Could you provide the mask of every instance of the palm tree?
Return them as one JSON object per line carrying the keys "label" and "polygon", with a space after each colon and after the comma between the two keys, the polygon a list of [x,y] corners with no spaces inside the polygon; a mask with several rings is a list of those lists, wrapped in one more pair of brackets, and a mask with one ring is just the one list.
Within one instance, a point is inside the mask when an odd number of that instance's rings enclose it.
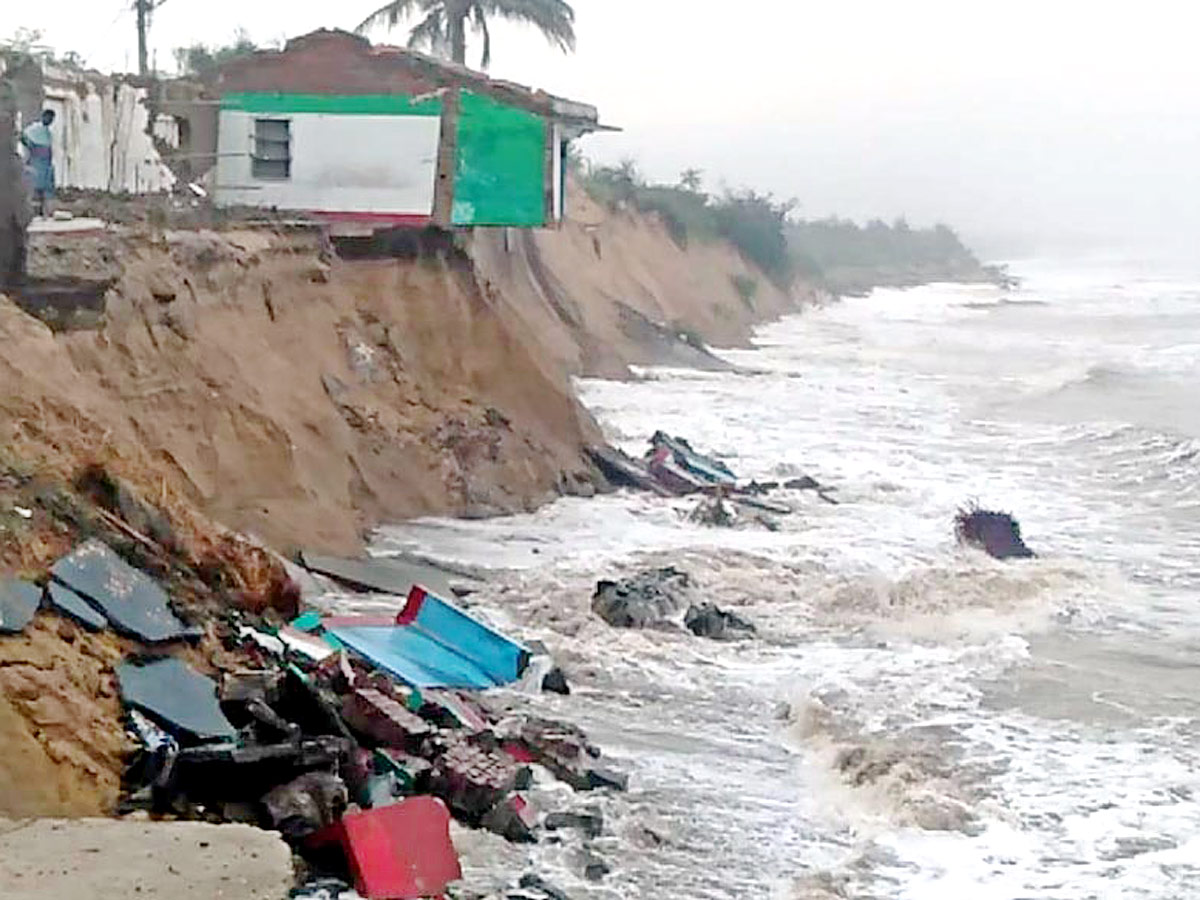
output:
{"label": "palm tree", "polygon": [[382,24],[389,28],[395,27],[401,19],[418,13],[424,18],[410,31],[408,45],[415,48],[425,46],[435,53],[449,56],[454,62],[466,65],[466,31],[468,24],[483,37],[481,65],[486,69],[491,63],[491,42],[488,21],[496,18],[533,25],[543,33],[549,42],[565,52],[573,50],[575,45],[573,8],[564,0],[392,0],[366,18],[356,29],[360,33]]}

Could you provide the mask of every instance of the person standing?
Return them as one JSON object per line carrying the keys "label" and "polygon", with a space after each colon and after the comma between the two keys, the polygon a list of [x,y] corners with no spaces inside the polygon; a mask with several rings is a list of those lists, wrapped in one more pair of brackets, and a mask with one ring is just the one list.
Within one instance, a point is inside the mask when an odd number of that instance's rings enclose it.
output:
{"label": "person standing", "polygon": [[43,217],[49,215],[51,201],[53,197],[55,176],[53,162],[51,126],[55,119],[55,111],[47,109],[42,112],[40,121],[32,123],[22,131],[20,139],[28,154],[27,165],[31,178],[36,212]]}

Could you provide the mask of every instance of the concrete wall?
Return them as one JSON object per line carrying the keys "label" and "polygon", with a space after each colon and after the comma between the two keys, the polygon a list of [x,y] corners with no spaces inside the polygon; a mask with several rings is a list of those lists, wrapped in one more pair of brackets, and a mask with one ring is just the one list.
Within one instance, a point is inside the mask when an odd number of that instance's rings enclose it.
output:
{"label": "concrete wall", "polygon": [[[387,216],[417,224],[427,222],[432,213],[440,120],[436,115],[343,114],[221,110],[219,122],[216,198],[221,205],[241,204],[290,210]],[[286,119],[290,124],[292,172],[288,179],[254,178],[252,170],[255,124],[257,118]]]}
{"label": "concrete wall", "polygon": [[[56,112],[57,116],[53,129],[56,175],[58,186],[141,194],[168,190],[176,179],[163,161],[148,130],[150,112],[145,103],[147,90],[122,81],[83,77],[47,67],[43,106]],[[168,145],[178,146],[178,132],[172,120],[163,117],[155,123],[154,133]]]}
{"label": "concrete wall", "polygon": [[0,73],[0,136],[6,136],[0,143],[0,290],[21,280],[24,270],[25,246],[25,228],[28,215],[27,200],[18,159],[12,142],[6,137],[15,133],[17,105],[17,90]]}

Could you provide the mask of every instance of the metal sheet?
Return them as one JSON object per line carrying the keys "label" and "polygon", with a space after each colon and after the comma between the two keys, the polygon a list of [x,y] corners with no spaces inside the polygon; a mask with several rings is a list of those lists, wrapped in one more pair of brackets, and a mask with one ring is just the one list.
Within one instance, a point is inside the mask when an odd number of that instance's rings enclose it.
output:
{"label": "metal sheet", "polygon": [[518,679],[530,656],[528,649],[446,602],[415,587],[395,625],[352,624],[343,619],[328,624],[326,630],[343,644],[407,683],[419,688],[452,687],[482,689],[510,683]]}

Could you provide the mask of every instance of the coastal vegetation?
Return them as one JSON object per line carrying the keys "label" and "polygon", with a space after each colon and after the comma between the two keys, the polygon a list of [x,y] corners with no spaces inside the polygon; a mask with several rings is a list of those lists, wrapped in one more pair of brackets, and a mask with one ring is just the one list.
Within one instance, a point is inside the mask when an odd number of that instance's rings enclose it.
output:
{"label": "coastal vegetation", "polygon": [[[779,201],[770,194],[744,188],[711,194],[703,189],[703,172],[694,168],[685,169],[676,184],[649,183],[631,158],[614,165],[594,165],[576,154],[571,160],[573,170],[592,199],[612,209],[624,208],[657,215],[676,244],[683,249],[693,240],[726,240],[776,284],[783,287],[798,276],[839,294],[859,294],[877,286],[904,286],[940,280],[1004,282],[1003,271],[982,265],[953,229],[941,223],[929,228],[913,228],[902,217],[889,224],[874,219],[863,226],[844,218],[806,219],[795,217],[796,200]],[[746,283],[736,285],[740,296],[749,304],[753,289]]]}
{"label": "coastal vegetation", "polygon": [[574,9],[563,0],[392,0],[363,19],[357,29],[360,33],[381,26],[391,29],[410,16],[422,17],[409,32],[408,45],[413,48],[424,48],[437,55],[444,56],[462,65],[466,65],[466,39],[468,28],[477,33],[482,41],[480,67],[487,69],[491,60],[491,38],[489,22],[497,19],[531,25],[541,32],[551,44],[564,52],[573,51],[575,46]]}

